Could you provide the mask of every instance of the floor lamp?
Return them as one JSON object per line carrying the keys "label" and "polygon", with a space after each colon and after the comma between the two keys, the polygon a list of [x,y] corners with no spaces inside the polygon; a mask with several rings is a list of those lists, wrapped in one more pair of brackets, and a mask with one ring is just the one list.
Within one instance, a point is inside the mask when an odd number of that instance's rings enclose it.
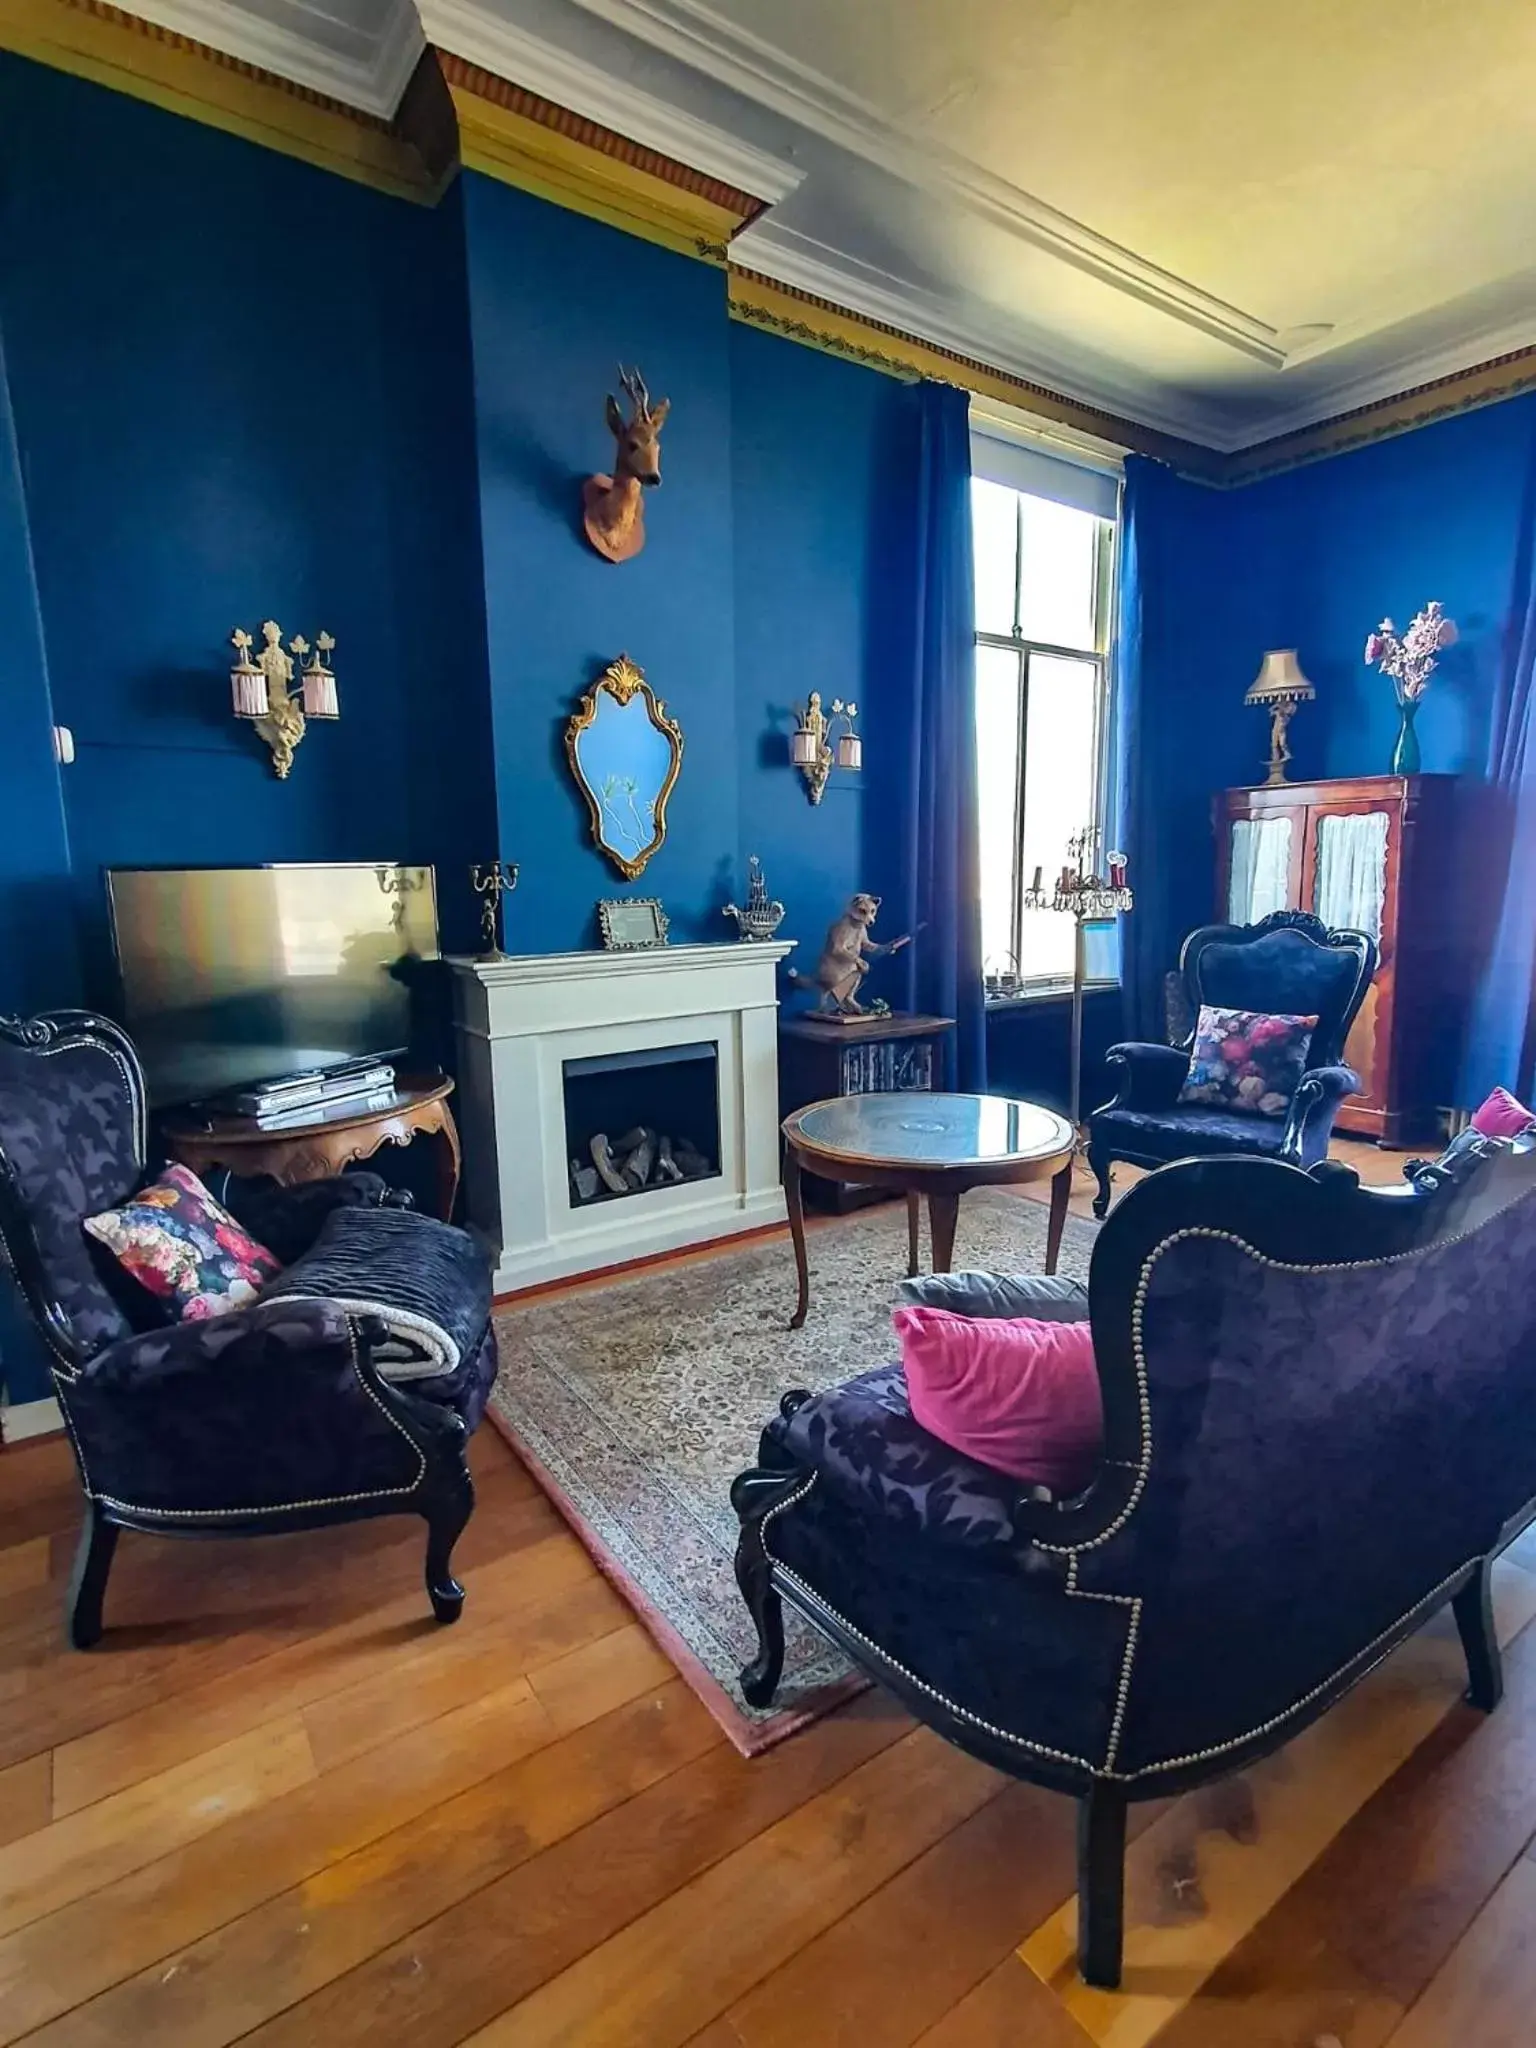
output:
{"label": "floor lamp", "polygon": [[1067,860],[1051,890],[1043,888],[1043,870],[1037,866],[1031,887],[1023,895],[1023,908],[1069,914],[1074,918],[1074,960],[1071,1015],[1070,1116],[1074,1131],[1080,1131],[1083,1015],[1086,974],[1086,927],[1088,923],[1114,917],[1133,909],[1133,893],[1126,884],[1126,856],[1112,852],[1107,857],[1107,876],[1098,871],[1096,856],[1102,833],[1091,827],[1074,834],[1068,843]]}

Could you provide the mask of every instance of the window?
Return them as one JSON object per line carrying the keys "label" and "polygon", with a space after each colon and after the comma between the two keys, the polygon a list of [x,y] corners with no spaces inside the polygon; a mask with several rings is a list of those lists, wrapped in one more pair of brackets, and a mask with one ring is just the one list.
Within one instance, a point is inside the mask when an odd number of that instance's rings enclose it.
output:
{"label": "window", "polygon": [[1107,659],[1111,621],[1115,522],[1099,513],[976,476],[972,484],[975,555],[982,949],[987,975],[1016,971],[1028,987],[1071,980],[1075,937],[1070,916],[1023,909],[1022,898],[1038,867],[1049,886],[1065,862],[1068,840],[1089,824],[1104,825],[1108,715]]}

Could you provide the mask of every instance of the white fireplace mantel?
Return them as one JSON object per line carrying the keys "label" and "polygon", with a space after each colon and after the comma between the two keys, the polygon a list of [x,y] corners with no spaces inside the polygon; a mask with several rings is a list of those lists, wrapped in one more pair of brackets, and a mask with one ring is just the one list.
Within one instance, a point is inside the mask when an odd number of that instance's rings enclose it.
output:
{"label": "white fireplace mantel", "polygon": [[[652,949],[453,960],[468,1218],[497,1254],[494,1284],[500,1294],[778,1222],[785,1214],[779,1176],[776,970],[791,942],[669,945]],[[572,1202],[565,1120],[564,1062],[695,1042],[716,1045],[721,1174],[586,1207]]]}

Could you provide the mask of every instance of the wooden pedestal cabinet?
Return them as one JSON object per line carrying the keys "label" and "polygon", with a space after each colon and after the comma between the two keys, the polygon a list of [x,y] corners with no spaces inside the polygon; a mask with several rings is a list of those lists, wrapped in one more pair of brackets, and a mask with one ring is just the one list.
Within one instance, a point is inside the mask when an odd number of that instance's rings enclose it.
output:
{"label": "wooden pedestal cabinet", "polygon": [[1278,908],[1306,908],[1332,926],[1365,930],[1378,942],[1379,966],[1346,1045],[1346,1060],[1360,1075],[1363,1089],[1339,1110],[1337,1128],[1395,1145],[1430,1135],[1436,1108],[1449,1103],[1455,1053],[1455,1023],[1465,991],[1453,882],[1455,777],[1391,775],[1229,790],[1217,799],[1217,916],[1222,922],[1249,923]]}
{"label": "wooden pedestal cabinet", "polygon": [[[815,1101],[856,1094],[931,1091],[941,1085],[944,1041],[955,1025],[951,1018],[899,1013],[867,1016],[844,1022],[810,1014],[781,1018],[779,1026],[780,1109],[783,1117]],[[894,1189],[828,1181],[808,1171],[804,1184],[806,1200],[842,1214],[866,1204],[896,1198]]]}

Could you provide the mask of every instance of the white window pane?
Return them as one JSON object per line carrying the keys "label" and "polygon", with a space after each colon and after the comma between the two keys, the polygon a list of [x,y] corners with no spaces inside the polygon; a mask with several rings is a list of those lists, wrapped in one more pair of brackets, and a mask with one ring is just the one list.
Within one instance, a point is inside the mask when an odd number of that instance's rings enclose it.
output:
{"label": "white window pane", "polygon": [[[1098,670],[1093,662],[1035,654],[1030,661],[1024,785],[1023,867],[1026,885],[1039,866],[1048,890],[1066,863],[1069,839],[1094,822],[1094,776]],[[1025,912],[1021,971],[1027,976],[1072,976],[1075,933],[1071,916],[1050,912]]]}
{"label": "white window pane", "polygon": [[1020,626],[1025,639],[1090,650],[1096,647],[1094,601],[1101,522],[1090,514],[1040,498],[1022,495],[1018,500],[1022,521],[1020,597]]}
{"label": "white window pane", "polygon": [[1018,817],[1020,657],[1012,652],[982,646],[977,649],[977,709],[982,950],[985,971],[1002,973],[1013,968],[1013,906],[1015,866],[1018,855]]}
{"label": "white window pane", "polygon": [[1017,492],[983,480],[974,480],[971,485],[976,589],[976,625],[979,632],[1010,635],[1015,626],[1017,570]]}

